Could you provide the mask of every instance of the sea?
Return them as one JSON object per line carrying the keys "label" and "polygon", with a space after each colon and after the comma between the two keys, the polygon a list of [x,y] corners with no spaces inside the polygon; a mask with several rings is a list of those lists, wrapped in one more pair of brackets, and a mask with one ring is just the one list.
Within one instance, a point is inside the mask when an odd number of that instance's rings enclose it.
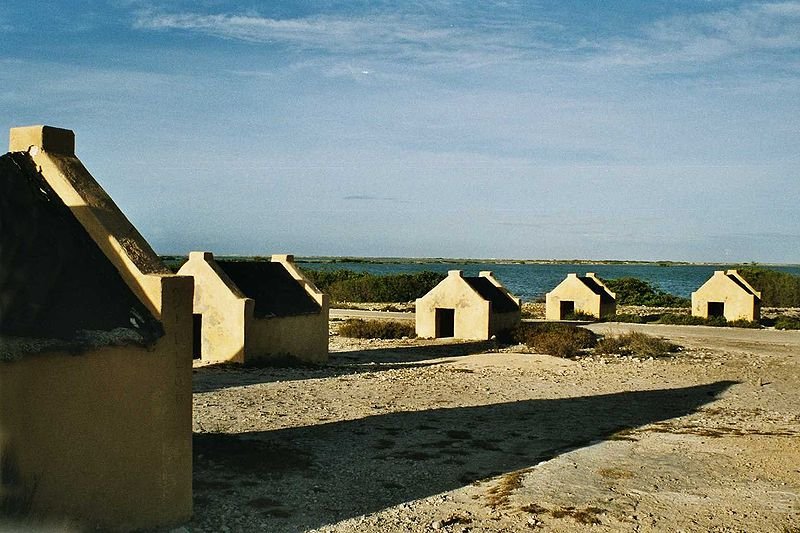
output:
{"label": "sea", "polygon": [[[411,260],[393,259],[384,261],[376,260],[306,259],[298,258],[298,264],[302,269],[317,270],[349,270],[380,275],[429,271],[445,273],[450,270],[462,270],[466,276],[477,276],[480,271],[492,271],[510,292],[526,301],[535,301],[541,298],[565,278],[568,273],[580,273],[592,272],[604,279],[632,277],[647,281],[657,288],[669,293],[687,298],[711,276],[715,270],[727,270],[738,265],[665,263],[591,263],[587,262],[573,263],[525,263],[482,261],[455,262],[448,260]],[[800,276],[800,265],[756,265],[762,267]]]}

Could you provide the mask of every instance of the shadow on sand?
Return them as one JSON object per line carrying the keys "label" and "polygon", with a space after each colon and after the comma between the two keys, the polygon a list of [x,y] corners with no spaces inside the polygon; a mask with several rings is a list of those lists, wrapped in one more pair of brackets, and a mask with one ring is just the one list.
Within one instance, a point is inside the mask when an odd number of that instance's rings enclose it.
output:
{"label": "shadow on sand", "polygon": [[[455,489],[488,477],[529,467],[572,449],[615,437],[619,431],[689,414],[713,400],[735,382],[724,381],[694,387],[627,392],[586,397],[533,400],[468,407],[395,413],[354,420],[272,431],[237,434],[198,434],[194,435],[196,517],[206,522],[223,512],[218,503],[220,492],[248,496],[241,498],[238,511],[246,515],[259,514],[271,530],[300,531]],[[312,506],[316,514],[304,512]]]}
{"label": "shadow on sand", "polygon": [[328,363],[320,365],[307,364],[267,365],[259,367],[234,364],[218,364],[194,368],[193,383],[194,392],[207,392],[224,388],[282,381],[326,378],[370,372],[380,372],[400,368],[414,368],[441,364],[449,361],[433,361],[438,359],[471,355],[485,352],[498,348],[494,341],[425,344],[420,345],[332,352]]}

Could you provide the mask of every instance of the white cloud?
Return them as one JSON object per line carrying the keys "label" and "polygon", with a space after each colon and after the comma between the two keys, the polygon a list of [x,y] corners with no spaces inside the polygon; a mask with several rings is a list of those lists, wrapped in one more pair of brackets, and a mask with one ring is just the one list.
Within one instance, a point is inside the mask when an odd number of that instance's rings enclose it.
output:
{"label": "white cloud", "polygon": [[754,60],[747,55],[776,52],[780,54],[800,50],[800,1],[768,4],[749,4],[736,8],[701,14],[676,16],[660,20],[642,29],[640,38],[617,39],[596,43],[598,53],[588,61],[599,67],[619,66],[679,68],[683,65],[699,65],[720,61],[744,62]]}

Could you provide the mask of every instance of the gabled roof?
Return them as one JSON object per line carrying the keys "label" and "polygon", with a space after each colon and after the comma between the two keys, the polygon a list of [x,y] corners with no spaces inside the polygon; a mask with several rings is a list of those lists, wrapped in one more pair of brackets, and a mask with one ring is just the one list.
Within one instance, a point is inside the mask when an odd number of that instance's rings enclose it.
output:
{"label": "gabled roof", "polygon": [[246,297],[253,299],[255,304],[254,315],[259,318],[275,316],[292,316],[308,314],[318,314],[322,308],[306,291],[302,284],[295,280],[280,262],[254,261],[226,261],[218,260],[217,263],[223,271]]}
{"label": "gabled roof", "polygon": [[736,270],[728,270],[725,274],[727,278],[734,282],[738,286],[742,289],[749,294],[751,294],[760,300],[760,292],[756,291]]}
{"label": "gabled roof", "polygon": [[579,276],[578,279],[582,282],[594,293],[601,296],[601,302],[606,302],[610,303],[615,301],[615,300],[605,287],[600,285],[594,277],[588,276]]}
{"label": "gabled roof", "polygon": [[491,302],[493,311],[501,313],[518,311],[519,307],[516,302],[503,291],[492,283],[488,278],[482,276],[480,277],[464,277],[463,279],[485,300]]}
{"label": "gabled roof", "polygon": [[[94,345],[153,342],[163,334],[161,325],[132,291],[74,214],[43,177],[30,155],[24,151],[0,155],[0,268],[0,335],[41,339],[61,339],[76,343],[79,350],[81,343]],[[100,332],[114,332],[110,335],[100,335]]]}

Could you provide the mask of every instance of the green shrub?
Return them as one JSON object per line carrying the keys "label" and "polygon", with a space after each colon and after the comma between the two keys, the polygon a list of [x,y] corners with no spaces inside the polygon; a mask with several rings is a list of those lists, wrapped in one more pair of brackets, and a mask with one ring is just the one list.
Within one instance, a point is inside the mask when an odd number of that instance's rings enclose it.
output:
{"label": "green shrub", "polygon": [[784,316],[779,316],[775,321],[774,327],[777,329],[788,330],[796,330],[800,329],[800,318]]}
{"label": "green shrub", "polygon": [[618,305],[634,305],[654,307],[688,307],[691,300],[673,295],[654,287],[648,282],[632,277],[624,277],[605,281],[604,282],[610,290],[616,294],[616,301]]}
{"label": "green shrub", "polygon": [[595,316],[581,311],[574,311],[569,313],[564,316],[564,320],[573,321],[595,321],[598,319]]}
{"label": "green shrub", "polygon": [[356,272],[348,270],[324,271],[304,271],[311,281],[321,290],[329,295],[332,301],[337,302],[406,302],[414,300],[424,295],[445,278],[444,274],[427,271],[409,274],[376,275],[364,272]]}
{"label": "green shrub", "polygon": [[680,325],[711,325],[708,320],[719,322],[719,319],[706,319],[688,314],[665,313],[660,316],[656,322],[661,324]]}
{"label": "green shrub", "polygon": [[739,273],[757,290],[762,293],[762,306],[769,307],[800,307],[800,277],[791,274],[758,267],[747,267],[738,269]]}
{"label": "green shrub", "polygon": [[660,317],[656,322],[661,324],[680,325],[702,325],[718,327],[753,328],[761,328],[761,323],[754,321],[740,320],[728,321],[723,317],[711,317],[705,318],[686,314],[664,313]]}
{"label": "green shrub", "polygon": [[342,324],[339,329],[339,335],[352,338],[373,339],[399,339],[405,337],[416,337],[415,329],[413,324],[409,322],[378,320],[349,319]]}
{"label": "green shrub", "polygon": [[634,323],[643,323],[652,322],[658,319],[659,315],[639,315],[631,313],[620,313],[606,318],[602,321],[611,322]]}
{"label": "green shrub", "polygon": [[662,357],[667,356],[679,350],[679,346],[657,337],[638,332],[632,332],[613,336],[607,336],[598,341],[594,349],[595,353],[602,354],[616,354],[640,357]]}
{"label": "green shrub", "polygon": [[565,324],[531,323],[522,323],[510,332],[507,339],[500,339],[501,341],[506,340],[516,343],[524,344],[536,352],[561,357],[574,357],[580,354],[582,350],[593,347],[596,342],[597,336],[587,329]]}
{"label": "green shrub", "polygon": [[751,321],[740,319],[739,320],[729,321],[725,322],[725,326],[739,328],[743,328],[758,329],[762,327],[759,321]]}

